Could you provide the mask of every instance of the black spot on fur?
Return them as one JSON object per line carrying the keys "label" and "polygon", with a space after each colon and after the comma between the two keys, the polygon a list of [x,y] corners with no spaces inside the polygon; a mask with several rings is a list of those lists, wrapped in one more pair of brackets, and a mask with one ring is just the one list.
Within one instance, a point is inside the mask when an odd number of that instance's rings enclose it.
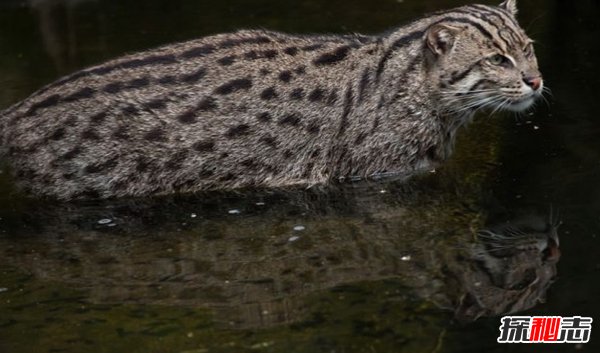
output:
{"label": "black spot on fur", "polygon": [[123,88],[122,84],[119,82],[113,82],[104,86],[103,91],[113,94],[120,92]]}
{"label": "black spot on fur", "polygon": [[98,124],[102,122],[106,119],[107,115],[107,113],[105,112],[100,112],[90,117],[90,121],[94,124]]}
{"label": "black spot on fur", "polygon": [[252,86],[252,80],[245,78],[241,79],[235,79],[224,84],[216,88],[215,93],[222,95],[226,95],[241,90],[249,90]]}
{"label": "black spot on fur", "polygon": [[167,85],[172,85],[177,83],[176,77],[171,75],[167,75],[158,79],[158,81],[160,84]]}
{"label": "black spot on fur", "polygon": [[271,71],[267,69],[263,68],[261,68],[260,71],[259,71],[262,76],[265,76],[271,73]]}
{"label": "black spot on fur", "polygon": [[122,111],[123,113],[130,116],[138,115],[139,113],[139,112],[138,108],[133,105],[128,105],[124,107],[123,106]]}
{"label": "black spot on fur", "polygon": [[55,105],[60,101],[60,97],[57,93],[48,97],[43,100],[32,105],[30,109],[28,110],[26,115],[30,116],[35,114],[39,109],[46,108]]}
{"label": "black spot on fur", "polygon": [[201,79],[206,75],[206,70],[207,69],[201,68],[196,71],[192,73],[188,74],[185,74],[180,77],[181,81],[188,84],[195,83],[199,81]]}
{"label": "black spot on fur", "polygon": [[271,59],[275,58],[275,57],[280,54],[276,51],[278,50],[269,49],[267,50],[251,50],[248,52],[244,53],[244,58],[248,60],[265,59]]}
{"label": "black spot on fur", "polygon": [[104,171],[106,171],[112,169],[117,166],[118,162],[118,159],[119,158],[115,157],[111,159],[101,163],[88,165],[84,168],[84,172],[88,174],[98,173]]}
{"label": "black spot on fur", "polygon": [[261,92],[260,98],[264,100],[269,100],[277,97],[277,94],[274,87],[269,87]]}
{"label": "black spot on fur", "polygon": [[283,71],[279,74],[279,79],[284,82],[289,83],[292,77],[292,76],[291,72],[287,70]]}
{"label": "black spot on fur", "polygon": [[295,88],[290,94],[290,99],[296,100],[300,100],[303,99],[304,95],[304,93],[302,88]]}
{"label": "black spot on fur", "polygon": [[290,159],[293,155],[293,153],[289,150],[285,150],[282,154],[285,159]]}
{"label": "black spot on fur", "polygon": [[296,47],[288,47],[284,49],[284,53],[285,53],[291,56],[295,56],[298,52],[298,48]]}
{"label": "black spot on fur", "polygon": [[236,57],[236,55],[230,55],[221,58],[217,60],[218,63],[223,66],[228,66],[232,65],[235,61]]}
{"label": "black spot on fur", "polygon": [[268,122],[272,120],[272,119],[271,115],[267,112],[264,112],[257,115],[257,119],[262,122]]}
{"label": "black spot on fur", "polygon": [[89,87],[85,87],[74,93],[64,98],[63,101],[67,102],[71,102],[92,97],[96,91],[93,89]]}
{"label": "black spot on fur", "polygon": [[124,84],[124,88],[127,89],[137,89],[146,87],[150,84],[150,80],[146,77],[141,77],[143,78],[139,78],[128,81]]}
{"label": "black spot on fur", "polygon": [[278,51],[274,50],[269,49],[269,50],[258,51],[254,50],[249,51],[244,54],[244,58],[248,60],[265,59],[272,59],[278,56]]}
{"label": "black spot on fur", "polygon": [[213,150],[215,145],[215,142],[211,140],[203,140],[197,142],[192,145],[193,149],[200,152],[209,152]]}
{"label": "black spot on fur", "polygon": [[241,124],[231,128],[226,132],[225,136],[229,138],[233,138],[245,135],[249,133],[249,129],[250,129],[249,125],[245,124]]}
{"label": "black spot on fur", "polygon": [[84,150],[79,146],[77,146],[62,155],[60,158],[64,160],[70,160],[74,158],[82,152]]}
{"label": "black spot on fur", "polygon": [[312,122],[307,126],[306,130],[311,134],[318,134],[320,130],[320,128],[317,123],[318,122]]}
{"label": "black spot on fur", "polygon": [[178,121],[185,124],[191,124],[196,122],[196,114],[194,110],[190,110],[186,112],[185,112],[177,117]]}
{"label": "black spot on fur", "polygon": [[244,58],[248,60],[253,60],[258,58],[259,57],[257,51],[253,50],[249,51],[244,54]]}
{"label": "black spot on fur", "polygon": [[148,158],[141,156],[136,159],[136,166],[135,168],[137,172],[144,172],[148,170],[151,164],[150,160]]}
{"label": "black spot on fur", "polygon": [[325,92],[323,89],[319,88],[316,88],[309,94],[308,99],[309,101],[314,102],[318,102],[323,100]]}
{"label": "black spot on fur", "polygon": [[318,157],[319,157],[319,156],[321,152],[322,151],[318,148],[316,149],[312,152],[312,153],[310,157],[312,158],[310,159],[314,159]]}
{"label": "black spot on fur", "polygon": [[100,140],[100,138],[98,134],[92,129],[87,129],[83,131],[81,136],[83,139],[90,140]]}
{"label": "black spot on fur", "polygon": [[162,141],[166,141],[165,131],[160,127],[157,127],[152,130],[144,135],[144,139],[154,142]]}
{"label": "black spot on fur", "polygon": [[61,128],[56,129],[49,137],[49,139],[54,140],[58,140],[62,139],[65,135],[65,129],[61,127]]}
{"label": "black spot on fur", "polygon": [[323,44],[310,44],[312,45],[308,45],[301,48],[301,50],[306,51],[304,52],[309,52],[317,50],[323,48]]}
{"label": "black spot on fur", "polygon": [[187,50],[180,55],[183,58],[190,59],[188,58],[202,57],[212,53],[217,49],[214,45],[207,44],[209,45],[205,45]]}
{"label": "black spot on fur", "polygon": [[163,98],[158,98],[153,100],[152,100],[143,104],[144,108],[152,110],[158,109],[162,109],[166,108],[166,104],[167,100]]}
{"label": "black spot on fur", "polygon": [[278,147],[277,146],[277,142],[275,138],[271,136],[264,136],[260,138],[260,141],[264,143],[268,146],[274,148]]}
{"label": "black spot on fur", "polygon": [[332,52],[324,54],[315,59],[313,63],[318,66],[325,65],[332,65],[344,60],[347,57],[351,47],[346,45],[347,46],[342,46],[338,48]]}
{"label": "black spot on fur", "polygon": [[299,116],[295,114],[291,113],[293,114],[288,114],[279,120],[279,124],[282,125],[286,125],[297,126],[299,125],[301,120]]}

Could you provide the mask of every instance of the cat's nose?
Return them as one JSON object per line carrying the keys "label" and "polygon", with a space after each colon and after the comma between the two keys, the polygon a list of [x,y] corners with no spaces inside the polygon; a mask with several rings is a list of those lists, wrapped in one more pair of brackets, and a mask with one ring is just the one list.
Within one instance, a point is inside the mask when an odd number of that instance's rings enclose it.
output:
{"label": "cat's nose", "polygon": [[539,90],[542,85],[543,80],[542,77],[538,76],[536,77],[526,77],[523,79],[525,83],[526,84],[532,88],[535,91]]}

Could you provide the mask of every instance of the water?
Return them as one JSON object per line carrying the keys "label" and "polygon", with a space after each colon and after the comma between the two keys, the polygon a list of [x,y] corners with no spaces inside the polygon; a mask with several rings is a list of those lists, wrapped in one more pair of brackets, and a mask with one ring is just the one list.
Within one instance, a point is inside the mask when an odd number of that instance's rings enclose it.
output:
{"label": "water", "polygon": [[[216,193],[145,200],[66,204],[30,199],[14,190],[5,170],[0,175],[0,352],[457,352],[542,351],[598,351],[594,330],[591,343],[583,346],[501,346],[496,343],[500,316],[516,292],[488,285],[471,256],[477,230],[496,221],[533,215],[548,217],[551,209],[560,213],[561,258],[557,265],[557,279],[548,288],[545,300],[524,313],[532,315],[577,315],[599,317],[600,231],[600,154],[597,88],[600,72],[596,67],[599,5],[591,0],[574,2],[531,0],[520,4],[520,20],[538,42],[537,53],[546,79],[554,94],[548,106],[542,104],[533,116],[517,119],[509,115],[488,120],[484,117],[461,135],[458,151],[446,167],[405,184],[390,182],[366,184],[358,183],[332,188],[275,192]],[[0,5],[0,107],[5,107],[64,74],[124,53],[237,28],[261,27],[292,32],[378,32],[427,12],[464,3],[459,1],[348,0],[285,2],[269,0],[177,1],[30,1],[3,1]],[[537,256],[518,258],[512,269],[541,270]],[[480,307],[463,299],[468,294],[482,300]]]}

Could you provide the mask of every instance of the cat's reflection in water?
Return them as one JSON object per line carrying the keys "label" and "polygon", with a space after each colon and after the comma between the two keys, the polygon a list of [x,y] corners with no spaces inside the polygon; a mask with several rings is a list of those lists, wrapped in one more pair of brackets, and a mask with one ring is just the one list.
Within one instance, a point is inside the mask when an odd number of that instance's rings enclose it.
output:
{"label": "cat's reflection in water", "polygon": [[[150,206],[137,204],[83,207],[57,211],[49,207],[51,216],[45,217],[43,229],[10,230],[11,237],[0,237],[0,257],[43,280],[59,281],[88,291],[88,300],[94,303],[122,303],[155,304],[210,308],[214,310],[216,320],[242,328],[270,326],[301,321],[311,309],[305,298],[354,286],[377,287],[377,283],[388,283],[407,301],[425,301],[453,311],[459,321],[471,321],[483,316],[494,316],[528,310],[541,300],[556,275],[556,264],[559,258],[557,225],[541,223],[535,231],[520,224],[503,230],[494,228],[476,235],[471,229],[477,214],[466,209],[441,209],[431,200],[399,201],[394,192],[382,193],[377,189],[372,192],[349,192],[330,198],[325,195],[303,193],[292,195],[243,195],[172,202],[161,200]],[[227,212],[233,209],[240,210],[239,214]]]}
{"label": "cat's reflection in water", "polygon": [[556,276],[556,265],[560,257],[558,229],[561,222],[552,218],[548,221],[540,217],[531,216],[500,224],[478,232],[478,241],[473,244],[471,252],[476,271],[466,272],[464,284],[466,291],[456,312],[459,319],[470,320],[482,316],[499,315],[521,311],[534,306],[538,302],[544,299],[546,291]]}

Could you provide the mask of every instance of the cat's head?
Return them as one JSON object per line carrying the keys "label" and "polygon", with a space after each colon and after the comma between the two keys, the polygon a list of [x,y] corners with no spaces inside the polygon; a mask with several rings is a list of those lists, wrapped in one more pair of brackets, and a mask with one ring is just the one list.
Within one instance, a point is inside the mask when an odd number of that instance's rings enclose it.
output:
{"label": "cat's head", "polygon": [[507,0],[498,6],[472,5],[459,8],[445,13],[427,29],[425,36],[425,50],[429,58],[430,68],[439,82],[442,102],[447,109],[454,112],[466,112],[482,108],[501,109],[520,112],[528,109],[543,94],[544,84],[534,51],[533,42],[516,21],[516,0]]}

